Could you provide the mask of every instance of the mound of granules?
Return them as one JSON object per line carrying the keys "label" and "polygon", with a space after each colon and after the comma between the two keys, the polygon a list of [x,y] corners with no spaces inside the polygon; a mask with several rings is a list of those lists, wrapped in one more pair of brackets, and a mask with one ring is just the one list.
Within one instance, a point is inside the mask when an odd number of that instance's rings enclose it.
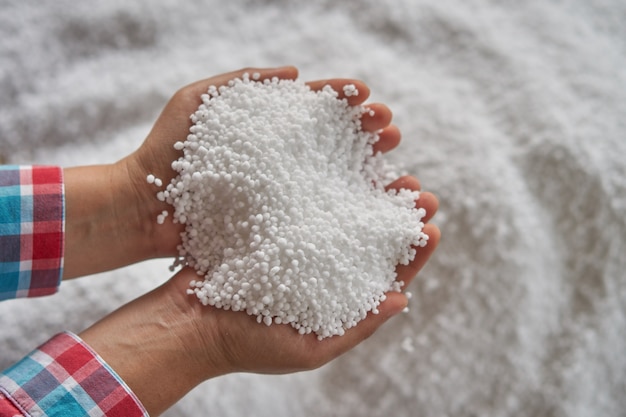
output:
{"label": "mound of granules", "polygon": [[[202,278],[191,282],[190,291],[205,305],[246,312],[265,324],[288,323],[303,334],[313,332],[320,338],[341,335],[371,312],[375,314],[387,291],[400,291],[401,282],[396,281],[396,264],[406,264],[415,257],[415,247],[424,246],[429,238],[422,232],[425,210],[413,207],[419,192],[404,190],[386,192],[384,187],[393,177],[391,170],[372,148],[379,134],[361,131],[361,116],[369,110],[362,106],[351,106],[330,87],[315,92],[300,81],[274,79],[259,81],[256,73],[252,78],[246,75],[218,88],[211,86],[198,109],[191,117],[193,124],[186,140],[174,144],[184,155],[171,165],[179,173],[157,197],[174,206],[173,220],[186,225],[179,248],[181,258],[177,262],[194,267]],[[346,85],[343,90],[346,96],[359,94],[354,85]],[[158,220],[161,224],[168,212],[164,212]],[[158,179],[148,176],[148,182],[156,183]]]}

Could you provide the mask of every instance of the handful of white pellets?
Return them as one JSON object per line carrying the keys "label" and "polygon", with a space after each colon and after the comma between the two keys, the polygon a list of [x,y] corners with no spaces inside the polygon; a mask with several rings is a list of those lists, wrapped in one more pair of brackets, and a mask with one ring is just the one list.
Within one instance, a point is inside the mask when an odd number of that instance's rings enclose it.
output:
{"label": "handful of white pellets", "polygon": [[[258,74],[246,75],[221,87],[211,86],[202,97],[202,104],[191,117],[193,124],[186,139],[173,145],[184,154],[171,165],[178,174],[156,197],[173,205],[173,221],[185,224],[177,264],[186,264],[196,269],[200,279],[191,282],[188,292],[196,295],[203,304],[236,311],[244,311],[266,324],[290,324],[302,334],[314,332],[319,339],[342,334],[371,313],[375,314],[387,291],[400,291],[401,282],[396,281],[395,265],[409,263],[415,256],[415,247],[425,246],[429,236],[422,232],[425,210],[415,208],[416,190],[385,191],[385,186],[393,177],[391,170],[373,149],[379,134],[361,130],[361,116],[369,110],[362,106],[352,106],[329,86],[314,92],[301,81],[275,79],[258,81]],[[344,86],[344,96],[359,94],[352,84]],[[161,224],[167,215],[165,211],[157,220]],[[149,176],[148,181],[154,183],[159,179]]]}

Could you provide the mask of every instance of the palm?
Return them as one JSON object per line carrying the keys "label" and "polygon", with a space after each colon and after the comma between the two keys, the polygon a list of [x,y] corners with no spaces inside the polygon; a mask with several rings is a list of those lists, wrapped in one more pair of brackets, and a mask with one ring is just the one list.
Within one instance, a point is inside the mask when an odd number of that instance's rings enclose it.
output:
{"label": "palm", "polygon": [[[269,327],[257,323],[255,318],[241,312],[228,311],[202,306],[192,295],[187,301],[194,312],[195,322],[200,332],[208,336],[209,350],[214,351],[215,345],[219,346],[223,358],[217,362],[227,366],[227,372],[285,373],[316,368],[345,352],[369,336],[387,319],[402,310],[406,304],[405,295],[398,293],[389,293],[386,300],[379,306],[379,314],[369,316],[355,327],[347,331],[344,336],[336,336],[319,341],[315,334],[301,335],[289,325],[278,325],[274,324]],[[427,225],[425,230],[430,236],[429,244],[424,248],[418,249],[415,259],[409,265],[397,267],[398,278],[408,285],[433,252],[439,240],[439,232],[435,226]],[[178,281],[177,290],[182,293],[189,280],[195,278],[195,272],[186,269],[174,278]],[[207,358],[212,355],[202,355]]]}

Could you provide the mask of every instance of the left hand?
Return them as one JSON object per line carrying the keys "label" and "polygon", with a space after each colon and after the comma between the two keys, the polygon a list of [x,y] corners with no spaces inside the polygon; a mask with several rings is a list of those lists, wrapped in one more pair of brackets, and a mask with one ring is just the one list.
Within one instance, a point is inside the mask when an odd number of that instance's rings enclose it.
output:
{"label": "left hand", "polygon": [[[184,225],[172,223],[171,208],[167,203],[158,201],[156,197],[159,188],[146,182],[147,175],[152,174],[161,179],[164,187],[178,174],[171,168],[171,162],[183,155],[172,147],[176,141],[185,141],[191,126],[190,115],[196,111],[201,102],[200,96],[205,93],[210,85],[220,86],[245,73],[260,73],[260,79],[275,77],[282,79],[297,79],[298,71],[293,66],[269,69],[249,68],[217,76],[190,84],[176,92],[166,105],[144,142],[136,151],[114,164],[108,165],[79,167],[65,169],[66,206],[66,241],[64,279],[87,275],[117,268],[152,258],[176,256]],[[400,133],[397,127],[390,123],[392,115],[388,107],[382,104],[370,104],[366,106],[376,111],[372,117],[366,112],[362,120],[362,129],[366,131],[380,131],[380,140],[375,146],[376,150],[385,152],[394,148],[400,142]],[[329,84],[343,97],[343,85],[354,84],[359,91],[359,95],[348,97],[349,105],[362,105],[369,96],[369,89],[362,81],[348,79],[317,80],[307,84],[314,90],[318,90]],[[164,210],[171,212],[163,225],[156,224],[156,218]]]}
{"label": "left hand", "polygon": [[[163,181],[165,187],[177,174],[171,167],[171,162],[182,156],[182,151],[178,151],[173,148],[174,142],[186,140],[191,126],[190,115],[196,111],[201,102],[200,96],[207,92],[209,86],[213,85],[217,87],[225,85],[232,79],[241,77],[245,73],[251,74],[260,73],[260,80],[276,77],[280,79],[295,80],[299,74],[294,66],[268,69],[248,68],[220,75],[196,82],[180,89],[168,102],[145,141],[137,151],[122,160],[120,164],[125,166],[135,187],[136,194],[141,200],[136,204],[145,212],[141,217],[147,220],[145,228],[153,238],[152,240],[157,245],[154,249],[153,257],[173,256],[177,254],[176,247],[180,242],[180,234],[184,229],[181,225],[172,223],[172,215],[167,217],[164,225],[155,224],[156,216],[164,210],[172,210],[167,203],[159,202],[155,197],[157,188],[146,183],[146,174],[153,174]],[[375,110],[374,116],[364,114],[361,127],[366,131],[382,130],[380,140],[376,145],[376,149],[385,152],[397,146],[400,140],[400,133],[396,126],[390,124],[392,114],[388,107],[382,104],[372,104],[367,107]],[[348,102],[352,105],[361,105],[369,97],[369,90],[363,82],[349,79],[332,79],[309,82],[308,85],[314,90],[318,90],[329,84],[343,97],[343,86],[347,84],[355,84],[359,91],[359,95],[349,97]]]}

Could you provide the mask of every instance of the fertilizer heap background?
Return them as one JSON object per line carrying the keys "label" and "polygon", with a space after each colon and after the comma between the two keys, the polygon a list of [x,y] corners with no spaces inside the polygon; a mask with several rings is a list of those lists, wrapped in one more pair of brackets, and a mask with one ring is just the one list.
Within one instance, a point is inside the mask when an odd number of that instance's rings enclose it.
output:
{"label": "fertilizer heap background", "polygon": [[[440,197],[440,208],[433,220],[442,230],[442,241],[430,262],[408,289],[413,293],[409,313],[393,319],[360,347],[317,371],[287,376],[232,375],[204,383],[168,412],[167,416],[340,416],[344,417],[508,415],[515,416],[623,416],[626,405],[626,222],[626,3],[622,0],[588,0],[505,2],[497,1],[367,0],[298,2],[276,1],[156,0],[89,2],[56,2],[8,1],[0,6],[0,153],[8,162],[75,164],[113,162],[140,145],[168,98],[180,87],[199,79],[248,66],[297,65],[303,80],[343,77],[364,79],[372,91],[372,100],[388,104],[403,135],[403,142],[388,158],[420,179],[424,188]],[[56,332],[67,329],[79,331],[109,311],[166,280],[170,259],[141,264],[100,276],[63,283],[60,294],[42,299],[0,303],[0,367],[8,366]]]}

